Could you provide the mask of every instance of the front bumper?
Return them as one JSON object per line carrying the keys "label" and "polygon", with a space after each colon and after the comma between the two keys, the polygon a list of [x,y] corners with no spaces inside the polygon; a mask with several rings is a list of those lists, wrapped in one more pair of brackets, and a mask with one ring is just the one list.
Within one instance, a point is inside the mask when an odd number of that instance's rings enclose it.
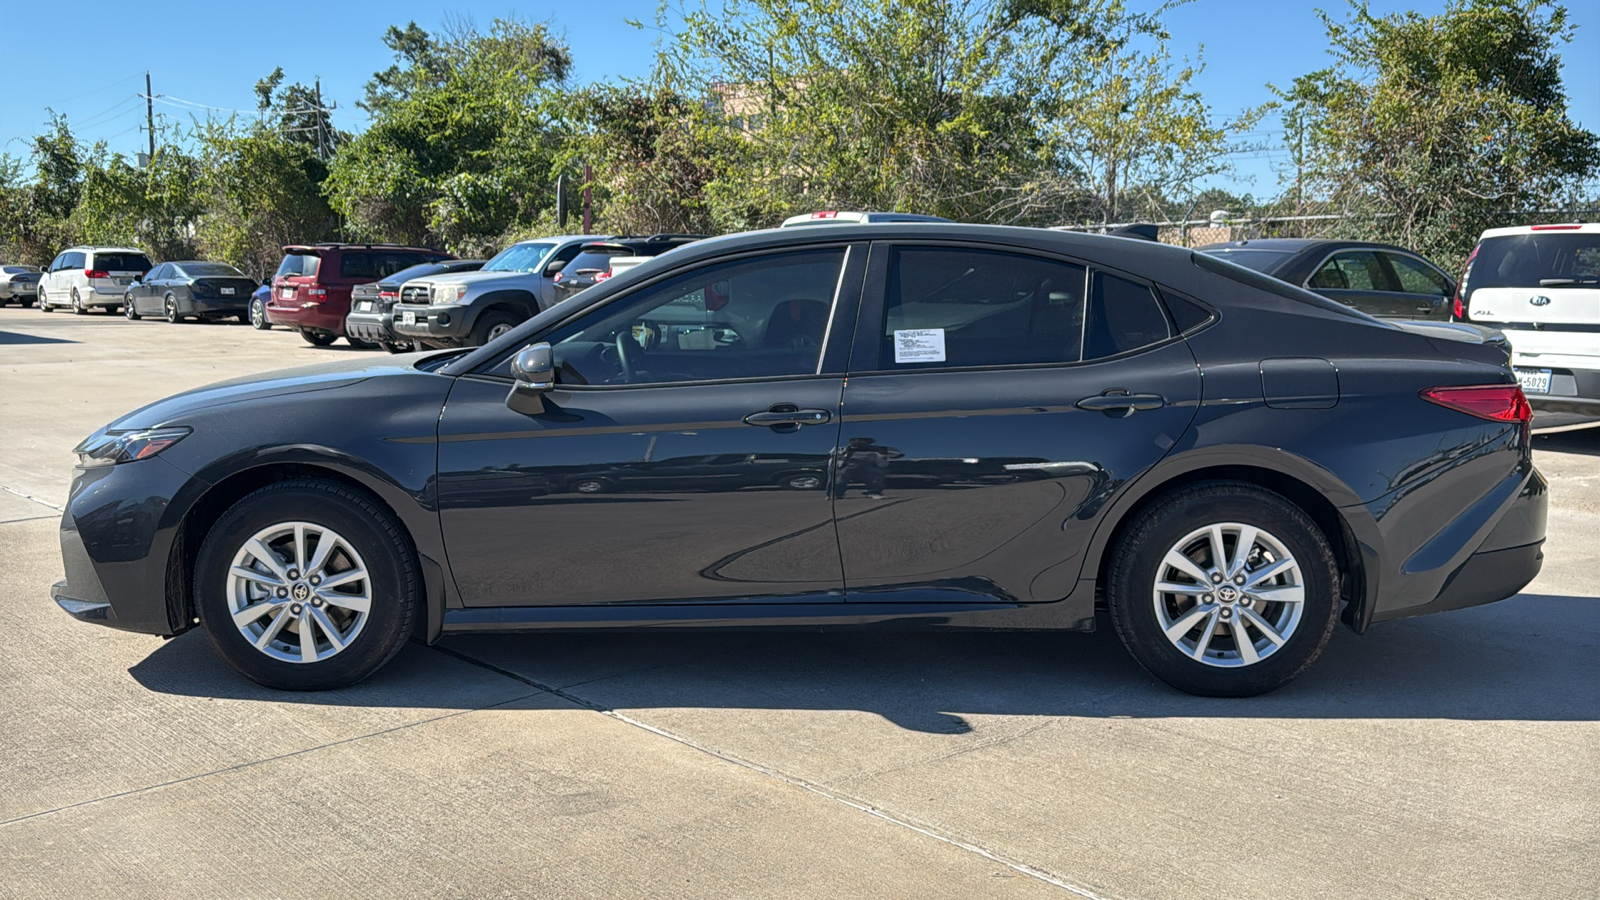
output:
{"label": "front bumper", "polygon": [[344,336],[344,322],[348,311],[343,303],[337,306],[330,302],[303,305],[298,301],[292,301],[294,306],[281,306],[272,301],[265,306],[266,318],[270,323],[292,329],[328,332],[338,336]]}
{"label": "front bumper", "polygon": [[[393,310],[393,330],[399,335],[407,338],[444,341],[458,340],[470,333],[469,306],[458,304],[424,305],[406,304],[396,304]],[[408,313],[415,317],[415,324],[407,324],[403,319]]]}

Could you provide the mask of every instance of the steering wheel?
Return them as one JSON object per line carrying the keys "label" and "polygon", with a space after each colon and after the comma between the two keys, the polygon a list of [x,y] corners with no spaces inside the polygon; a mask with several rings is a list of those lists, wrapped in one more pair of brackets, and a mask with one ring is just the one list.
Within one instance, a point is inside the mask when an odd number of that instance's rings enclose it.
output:
{"label": "steering wheel", "polygon": [[[630,383],[634,380],[633,354],[638,347],[630,331],[619,331],[614,340],[625,384]],[[629,344],[633,345],[631,350]]]}

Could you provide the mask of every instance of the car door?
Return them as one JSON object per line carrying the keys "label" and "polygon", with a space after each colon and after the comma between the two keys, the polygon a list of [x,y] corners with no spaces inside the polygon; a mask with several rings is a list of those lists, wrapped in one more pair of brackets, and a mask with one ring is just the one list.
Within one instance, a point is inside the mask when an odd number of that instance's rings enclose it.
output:
{"label": "car door", "polygon": [[135,287],[134,292],[135,310],[141,314],[157,314],[161,312],[165,281],[172,266],[164,263],[151,270],[141,284]]}
{"label": "car door", "polygon": [[1424,319],[1449,319],[1450,304],[1455,288],[1453,280],[1447,275],[1422,259],[1395,251],[1377,251],[1376,255],[1391,274],[1400,291],[1396,304],[1404,308],[1408,317]]}
{"label": "car door", "polygon": [[976,245],[876,244],[844,396],[844,415],[831,475],[848,601],[1055,601],[1070,593],[1080,576],[1081,559],[1102,509],[1114,490],[1154,465],[1183,434],[1196,412],[1201,387],[1197,364],[1150,285],[1129,275],[1098,270],[1087,262]]}
{"label": "car door", "polygon": [[440,419],[438,501],[452,573],[465,605],[473,607],[776,599],[841,602],[843,582],[829,494],[820,479],[806,485],[740,479],[753,459],[791,461],[796,468],[824,472],[836,443],[845,356],[864,265],[864,246],[833,246],[753,255],[679,270],[530,337],[551,342],[559,379],[534,413],[516,412],[507,406],[511,347],[496,364],[457,380]]}
{"label": "car door", "polygon": [[1331,299],[1375,316],[1407,318],[1415,318],[1414,303],[1403,297],[1398,284],[1373,250],[1355,249],[1332,253],[1313,273],[1305,286]]}
{"label": "car door", "polygon": [[53,294],[56,288],[55,281],[56,274],[62,267],[66,254],[62,253],[52,260],[45,268],[40,280],[39,291],[48,295]]}

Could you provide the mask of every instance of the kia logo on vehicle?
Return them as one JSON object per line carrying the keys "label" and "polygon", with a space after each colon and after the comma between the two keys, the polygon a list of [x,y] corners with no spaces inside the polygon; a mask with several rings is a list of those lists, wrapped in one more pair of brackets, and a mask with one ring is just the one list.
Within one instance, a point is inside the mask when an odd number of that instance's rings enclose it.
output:
{"label": "kia logo on vehicle", "polygon": [[1535,306],[1541,307],[1549,305],[1552,301],[1549,297],[1541,295],[1537,295],[1530,298],[1529,303]]}

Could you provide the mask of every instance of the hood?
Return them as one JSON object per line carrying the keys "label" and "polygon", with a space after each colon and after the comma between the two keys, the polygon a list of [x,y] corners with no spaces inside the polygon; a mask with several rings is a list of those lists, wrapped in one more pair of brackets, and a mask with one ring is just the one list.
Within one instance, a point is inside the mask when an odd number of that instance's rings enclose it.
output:
{"label": "hood", "polygon": [[537,272],[493,272],[473,271],[450,273],[422,277],[408,283],[420,282],[430,284],[475,284],[500,281],[519,281],[542,278]]}
{"label": "hood", "polygon": [[245,402],[261,397],[340,389],[371,378],[415,371],[414,364],[427,356],[409,355],[376,359],[363,354],[362,358],[325,363],[236,378],[193,389],[155,402],[128,413],[106,426],[106,430],[122,430],[183,423],[186,417],[208,409]]}

